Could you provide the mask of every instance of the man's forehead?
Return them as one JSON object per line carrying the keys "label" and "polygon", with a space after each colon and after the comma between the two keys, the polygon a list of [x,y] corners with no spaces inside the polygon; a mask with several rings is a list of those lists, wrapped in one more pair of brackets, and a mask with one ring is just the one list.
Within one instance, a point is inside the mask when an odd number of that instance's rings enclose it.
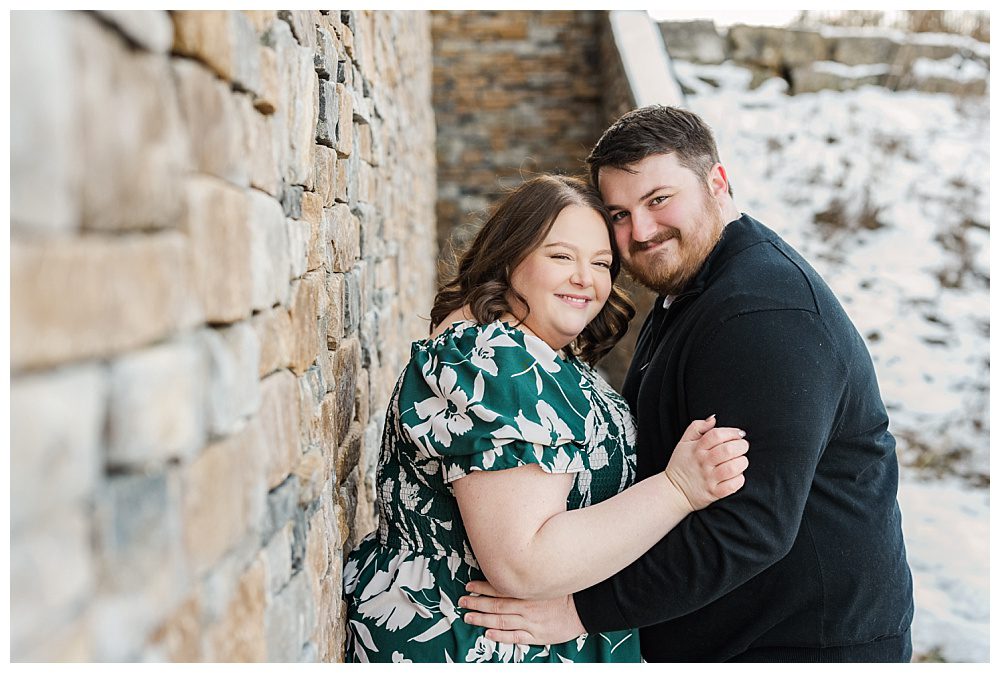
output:
{"label": "man's forehead", "polygon": [[598,172],[598,187],[606,201],[611,197],[637,196],[654,187],[675,185],[684,179],[684,172],[689,170],[678,162],[675,155],[672,153],[651,155],[637,162],[620,167],[602,166]]}

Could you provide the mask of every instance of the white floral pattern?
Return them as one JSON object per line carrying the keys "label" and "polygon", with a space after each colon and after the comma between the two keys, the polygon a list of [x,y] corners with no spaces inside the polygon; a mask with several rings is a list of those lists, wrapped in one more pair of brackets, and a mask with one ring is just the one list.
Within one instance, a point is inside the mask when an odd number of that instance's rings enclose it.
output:
{"label": "white floral pattern", "polygon": [[639,661],[638,640],[633,630],[580,638],[549,647],[501,645],[485,638],[484,629],[465,624],[456,605],[468,580],[482,579],[449,484],[475,471],[504,469],[535,463],[547,472],[576,474],[566,505],[571,509],[599,502],[631,484],[635,476],[634,423],[624,401],[589,367],[573,357],[564,360],[539,339],[498,321],[484,326],[466,322],[454,325],[437,338],[414,343],[411,359],[397,383],[388,409],[377,478],[379,530],[360,542],[345,563],[343,580],[348,609],[348,659],[359,662],[416,662]]}

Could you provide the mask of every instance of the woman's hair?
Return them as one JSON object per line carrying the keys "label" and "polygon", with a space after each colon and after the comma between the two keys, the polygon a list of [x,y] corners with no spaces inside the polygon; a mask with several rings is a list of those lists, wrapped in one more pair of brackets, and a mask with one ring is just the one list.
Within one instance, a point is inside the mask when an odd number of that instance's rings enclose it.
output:
{"label": "woman's hair", "polygon": [[588,207],[600,214],[607,228],[613,252],[611,268],[612,287],[606,304],[569,347],[575,354],[592,366],[611,349],[625,333],[636,310],[628,297],[615,283],[622,266],[609,215],[597,190],[580,179],[554,175],[541,175],[525,182],[508,194],[495,208],[436,295],[430,317],[432,331],[453,311],[468,305],[477,323],[488,324],[513,311],[508,299],[512,295],[530,311],[524,298],[512,288],[511,274],[528,255],[542,244],[559,213],[569,205]]}

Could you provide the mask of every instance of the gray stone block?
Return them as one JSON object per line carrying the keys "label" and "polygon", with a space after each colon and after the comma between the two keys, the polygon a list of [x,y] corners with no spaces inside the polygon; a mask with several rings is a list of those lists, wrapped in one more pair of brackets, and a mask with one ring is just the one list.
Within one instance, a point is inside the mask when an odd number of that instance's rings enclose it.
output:
{"label": "gray stone block", "polygon": [[23,11],[10,13],[10,100],[15,102],[10,108],[10,208],[11,230],[14,234],[49,234],[72,231],[78,228],[80,220],[80,202],[78,184],[83,172],[82,157],[75,144],[77,140],[75,126],[79,92],[74,78],[66,79],[66,73],[72,72],[73,55],[70,17],[64,12]]}
{"label": "gray stone block", "polygon": [[297,507],[299,498],[299,487],[298,480],[295,475],[291,475],[280,485],[267,494],[267,514],[261,538],[266,543],[280,529],[290,521]]}
{"label": "gray stone block", "polygon": [[10,390],[10,504],[10,522],[13,531],[25,526],[47,511],[88,500],[97,487],[103,463],[101,443],[107,405],[107,372],[103,366],[83,365],[37,375],[12,378]]}
{"label": "gray stone block", "polygon": [[249,322],[239,322],[230,327],[219,329],[207,329],[202,332],[207,349],[209,365],[208,400],[208,425],[210,437],[221,437],[231,434],[239,428],[244,419],[256,412],[260,403],[260,393],[258,373],[260,354],[260,346],[256,332]]}
{"label": "gray stone block", "polygon": [[167,54],[172,46],[174,33],[173,23],[166,11],[110,10],[96,10],[99,15],[117,28],[133,43],[148,51],[160,54]]}
{"label": "gray stone block", "polygon": [[267,544],[264,551],[267,562],[268,574],[268,596],[276,596],[286,586],[292,574],[292,534],[293,524],[289,521],[276,532]]}
{"label": "gray stone block", "polygon": [[316,625],[316,604],[304,572],[298,572],[268,606],[265,617],[268,659],[273,662],[295,662],[299,661],[303,645]]}
{"label": "gray stone block", "polygon": [[337,95],[335,85],[325,80],[319,80],[319,101],[316,137],[316,142],[329,147],[334,147],[336,140],[336,127],[338,119]]}
{"label": "gray stone block", "polygon": [[[264,310],[276,304],[287,300],[289,285],[288,271],[290,262],[289,251],[288,229],[282,204],[268,195],[256,190],[250,190],[249,197],[250,232],[251,236],[252,305],[254,310]],[[302,191],[298,191],[299,199]]]}
{"label": "gray stone block", "polygon": [[128,354],[114,361],[110,368],[110,389],[108,419],[108,464],[115,467],[140,468],[159,465],[173,459],[187,459],[194,455],[206,440],[205,357],[203,344],[199,339],[186,338]]}
{"label": "gray stone block", "polygon": [[726,40],[718,33],[713,20],[697,20],[693,21],[661,22],[659,26],[665,46],[672,59],[705,64],[719,64],[727,59]]}
{"label": "gray stone block", "polygon": [[12,659],[17,660],[27,656],[28,651],[40,651],[51,626],[69,621],[79,614],[81,605],[93,594],[96,585],[91,548],[91,529],[86,510],[77,506],[69,506],[35,519],[32,526],[20,532],[12,531],[10,542],[10,606],[12,616],[10,642]]}

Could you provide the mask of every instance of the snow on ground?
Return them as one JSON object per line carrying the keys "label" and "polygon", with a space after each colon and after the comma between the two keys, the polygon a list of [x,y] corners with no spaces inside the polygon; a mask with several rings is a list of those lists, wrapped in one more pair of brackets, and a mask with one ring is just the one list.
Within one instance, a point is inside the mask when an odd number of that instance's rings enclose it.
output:
{"label": "snow on ground", "polygon": [[848,92],[825,91],[789,97],[785,80],[773,79],[750,92],[750,73],[734,65],[702,66],[674,61],[675,75],[692,92],[686,103],[713,127],[740,208],[775,230],[800,251],[828,281],[870,346],[905,474],[899,496],[915,585],[916,615],[913,628],[915,655],[952,661],[989,661],[988,561],[987,556],[989,457],[989,100],[868,87]]}

